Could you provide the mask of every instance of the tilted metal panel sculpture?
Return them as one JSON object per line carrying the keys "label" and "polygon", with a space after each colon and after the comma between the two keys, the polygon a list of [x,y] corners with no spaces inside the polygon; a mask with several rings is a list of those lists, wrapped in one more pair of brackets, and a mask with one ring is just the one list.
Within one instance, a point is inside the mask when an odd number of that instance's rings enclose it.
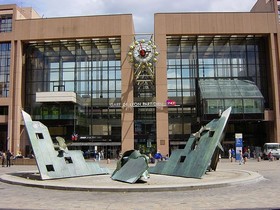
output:
{"label": "tilted metal panel sculpture", "polygon": [[32,121],[30,115],[23,111],[22,112],[23,117],[27,131],[32,147],[33,151],[40,174],[42,180],[51,179],[61,178],[82,176],[104,174],[108,174],[110,170],[106,168],[102,168],[96,163],[86,162],[83,156],[82,151],[78,150],[68,150],[67,145],[62,137],[56,137],[59,145],[54,145],[50,135],[47,127],[40,122],[36,121]]}
{"label": "tilted metal panel sculpture", "polygon": [[205,174],[207,170],[216,170],[217,164],[219,159],[218,156],[220,150],[223,150],[221,143],[224,138],[225,133],[225,129],[231,112],[231,107],[222,113],[221,118],[213,120],[203,127],[189,138],[184,149],[180,149],[173,151],[168,161],[162,161],[157,163],[155,167],[151,167],[149,171],[150,173],[166,175],[186,177],[195,178],[201,178]]}
{"label": "tilted metal panel sculpture", "polygon": [[117,166],[111,177],[114,180],[130,183],[134,183],[141,179],[144,181],[143,179],[147,179],[149,178],[148,167],[148,157],[147,157],[136,150],[130,150],[125,152],[119,161],[118,160]]}

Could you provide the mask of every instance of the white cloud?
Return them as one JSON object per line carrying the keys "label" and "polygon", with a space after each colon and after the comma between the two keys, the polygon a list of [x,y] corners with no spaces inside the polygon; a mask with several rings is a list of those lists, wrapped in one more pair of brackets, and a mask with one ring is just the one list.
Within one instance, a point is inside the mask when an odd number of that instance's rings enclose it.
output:
{"label": "white cloud", "polygon": [[223,11],[228,12],[226,11],[243,12],[250,11],[256,2],[256,0],[236,0],[232,1],[228,0],[212,0],[210,4],[210,11]]}
{"label": "white cloud", "polygon": [[18,6],[28,7],[32,7],[41,15],[45,17],[81,16],[91,15],[122,14],[133,14],[134,23],[136,32],[142,33],[153,32],[153,23],[154,13],[179,12],[198,12],[221,11],[232,11],[237,12],[250,11],[257,0],[205,0],[188,1],[180,0],[143,0],[139,1],[127,0],[79,0],[81,1],[73,0],[4,0],[0,0],[0,4],[18,4]]}

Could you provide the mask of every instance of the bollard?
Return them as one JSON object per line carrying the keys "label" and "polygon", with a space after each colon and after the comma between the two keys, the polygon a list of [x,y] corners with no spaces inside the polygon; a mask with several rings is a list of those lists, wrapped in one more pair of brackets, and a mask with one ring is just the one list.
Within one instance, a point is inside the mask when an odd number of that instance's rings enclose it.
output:
{"label": "bollard", "polygon": [[110,164],[110,159],[108,158],[107,160],[107,164]]}
{"label": "bollard", "polygon": [[259,156],[257,160],[258,160],[259,163],[261,161],[261,157]]}

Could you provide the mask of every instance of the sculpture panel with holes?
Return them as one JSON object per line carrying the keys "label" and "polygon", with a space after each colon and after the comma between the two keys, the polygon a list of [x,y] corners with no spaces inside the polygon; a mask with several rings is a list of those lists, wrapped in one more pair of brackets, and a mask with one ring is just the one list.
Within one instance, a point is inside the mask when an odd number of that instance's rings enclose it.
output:
{"label": "sculpture panel with holes", "polygon": [[73,177],[94,175],[109,174],[109,170],[106,168],[101,168],[98,163],[90,162],[86,162],[83,156],[82,151],[78,150],[68,150],[67,145],[64,139],[60,137],[56,137],[57,143],[58,144],[54,144],[52,140],[48,129],[45,125],[38,121],[32,121],[31,116],[22,110],[23,118],[32,147],[33,151],[40,174],[42,180]]}
{"label": "sculpture panel with holes", "polygon": [[216,170],[219,158],[220,151],[224,151],[221,144],[225,136],[226,127],[231,111],[231,107],[230,107],[222,113],[219,119],[214,119],[206,125],[202,127],[199,131],[191,135],[186,144],[184,149],[180,149],[172,151],[169,161],[161,161],[157,162],[156,166],[149,169],[150,173],[155,174],[195,178],[200,178],[208,171]]}

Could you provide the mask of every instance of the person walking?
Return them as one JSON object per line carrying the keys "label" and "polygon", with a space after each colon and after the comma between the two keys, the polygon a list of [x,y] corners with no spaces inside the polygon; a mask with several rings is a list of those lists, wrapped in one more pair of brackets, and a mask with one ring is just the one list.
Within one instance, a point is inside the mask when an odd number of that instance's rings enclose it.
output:
{"label": "person walking", "polygon": [[6,156],[6,166],[9,167],[11,166],[11,157],[13,156],[11,152],[8,150]]}
{"label": "person walking", "polygon": [[158,150],[156,154],[155,153],[154,157],[157,161],[161,161],[162,160],[162,156],[159,150]]}
{"label": "person walking", "polygon": [[235,151],[232,147],[231,152],[231,162],[233,162],[233,158],[234,160],[236,153],[235,155]]}
{"label": "person walking", "polygon": [[242,150],[239,150],[240,157],[239,164],[240,165],[244,163],[243,155]]}
{"label": "person walking", "polygon": [[4,167],[5,166],[6,154],[3,150],[2,155],[2,167]]}

